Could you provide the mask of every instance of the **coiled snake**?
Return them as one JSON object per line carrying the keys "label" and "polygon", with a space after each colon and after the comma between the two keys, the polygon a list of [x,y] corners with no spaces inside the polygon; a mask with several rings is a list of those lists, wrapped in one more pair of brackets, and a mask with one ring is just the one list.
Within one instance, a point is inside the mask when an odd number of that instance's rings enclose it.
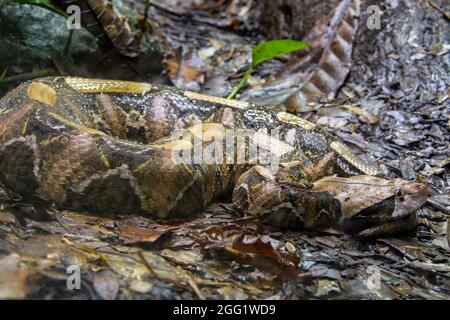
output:
{"label": "coiled snake", "polygon": [[[376,177],[377,171],[354,156],[346,146],[324,131],[309,122],[290,114],[269,112],[245,102],[230,100],[164,87],[156,87],[149,84],[120,81],[57,77],[39,79],[23,83],[0,100],[0,181],[3,187],[27,199],[38,197],[63,208],[110,214],[147,214],[158,218],[175,217],[187,217],[200,210],[213,201],[231,195],[236,208],[242,212],[259,215],[277,225],[316,228],[338,223],[363,235],[375,236],[395,233],[409,227],[412,215],[426,200],[426,186],[423,182],[391,181]],[[207,151],[217,157],[217,148],[225,145],[225,138],[229,129],[237,130],[246,129],[246,146],[257,145],[279,161],[276,167],[271,167],[259,157],[241,162],[235,160],[249,153],[233,142],[225,155],[227,161],[187,161],[173,156],[183,151],[188,155],[199,149],[202,156]],[[334,190],[358,192],[361,188],[348,187],[363,184],[366,192],[375,194],[379,188],[394,188],[401,193],[401,197],[365,197],[362,209]],[[277,136],[270,135],[276,129]],[[184,138],[174,134],[181,132]]]}

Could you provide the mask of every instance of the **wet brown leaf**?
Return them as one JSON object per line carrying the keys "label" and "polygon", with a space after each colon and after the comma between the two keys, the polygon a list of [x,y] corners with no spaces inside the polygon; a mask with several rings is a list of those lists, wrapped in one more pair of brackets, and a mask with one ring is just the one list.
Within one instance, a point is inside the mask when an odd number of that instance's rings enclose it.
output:
{"label": "wet brown leaf", "polygon": [[176,227],[162,225],[152,222],[146,221],[137,217],[132,217],[116,221],[116,225],[118,229],[119,233],[119,238],[127,244],[136,243],[151,243],[156,241],[163,235],[168,233]]}
{"label": "wet brown leaf", "polygon": [[199,53],[195,49],[191,49],[183,48],[182,52],[176,57],[167,61],[168,67],[169,75],[173,83],[179,88],[194,91],[200,91],[201,87],[205,80],[204,63],[203,58],[199,57]]}
{"label": "wet brown leaf", "polygon": [[232,242],[231,247],[225,247],[224,249],[233,256],[235,257],[236,261],[242,264],[249,264],[257,267],[282,277],[292,277],[298,275],[299,271],[297,266],[299,262],[299,257],[294,253],[289,252],[286,248],[284,244],[267,236],[252,236],[242,235]]}

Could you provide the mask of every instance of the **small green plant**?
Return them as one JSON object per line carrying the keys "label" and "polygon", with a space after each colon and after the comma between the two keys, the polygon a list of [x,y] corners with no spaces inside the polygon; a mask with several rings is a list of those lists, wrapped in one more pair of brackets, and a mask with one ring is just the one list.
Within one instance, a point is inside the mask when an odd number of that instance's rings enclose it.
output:
{"label": "small green plant", "polygon": [[260,43],[255,46],[252,51],[252,62],[250,66],[237,86],[234,87],[232,91],[227,98],[232,100],[239,91],[240,91],[247,81],[251,73],[256,66],[268,60],[279,56],[285,54],[309,47],[308,43],[301,41],[286,39],[281,40],[272,40]]}

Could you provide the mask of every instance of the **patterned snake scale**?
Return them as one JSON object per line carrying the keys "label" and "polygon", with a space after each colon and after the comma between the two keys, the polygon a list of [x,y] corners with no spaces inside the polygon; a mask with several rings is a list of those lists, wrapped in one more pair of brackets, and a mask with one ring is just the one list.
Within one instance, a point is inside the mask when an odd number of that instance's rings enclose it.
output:
{"label": "patterned snake scale", "polygon": [[[340,203],[327,192],[311,191],[311,183],[326,176],[350,177],[360,175],[377,176],[377,171],[354,156],[347,147],[332,136],[308,121],[283,112],[269,112],[248,103],[143,83],[63,77],[39,79],[23,83],[0,100],[0,182],[2,186],[25,199],[40,198],[59,207],[98,213],[119,214],[144,214],[159,218],[191,216],[213,201],[232,195],[233,202],[239,210],[252,214],[264,214],[268,212],[278,212],[272,222],[278,224],[296,223],[302,227],[312,228],[335,221],[341,216]],[[180,139],[172,137],[174,132],[183,129],[190,135],[180,149],[195,149],[194,138],[199,137],[203,147],[222,140],[228,128],[279,130],[279,139],[262,134],[250,136],[250,144],[264,139],[276,144],[280,161],[279,168],[275,173],[263,165],[219,163],[192,163],[175,161],[173,153],[180,145]]]}

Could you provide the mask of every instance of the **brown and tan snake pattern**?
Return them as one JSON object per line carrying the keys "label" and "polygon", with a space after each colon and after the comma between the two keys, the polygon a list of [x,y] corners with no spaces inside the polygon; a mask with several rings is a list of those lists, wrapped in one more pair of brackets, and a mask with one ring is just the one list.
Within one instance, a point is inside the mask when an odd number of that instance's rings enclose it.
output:
{"label": "brown and tan snake pattern", "polygon": [[[145,214],[160,218],[190,216],[215,200],[231,197],[236,208],[243,213],[258,215],[277,225],[292,227],[318,228],[334,224],[350,226],[351,230],[373,236],[396,233],[407,227],[398,221],[413,217],[413,213],[426,200],[426,187],[423,183],[377,178],[377,171],[354,156],[346,146],[312,123],[284,112],[273,113],[245,102],[224,99],[166,87],[156,87],[146,83],[58,77],[39,79],[23,83],[0,100],[0,182],[3,187],[19,195],[26,201],[40,198],[59,207],[105,214]],[[277,138],[261,133],[250,135],[248,143],[263,146],[265,141],[275,145],[280,162],[275,171],[257,160],[238,164],[234,161],[189,163],[177,161],[172,155],[179,150],[195,150],[200,140],[202,153],[209,148],[223,145],[227,129],[249,129],[258,132],[277,129],[279,133]],[[373,196],[363,198],[355,197],[351,203],[336,190],[358,192],[358,188],[342,188],[342,185],[356,186],[363,179],[366,186],[365,192]],[[403,192],[401,201],[395,197],[374,197],[375,191],[386,187]],[[187,138],[181,141],[172,134],[182,129]],[[246,153],[246,150],[234,150],[231,161]],[[328,179],[338,175],[340,180]]]}

